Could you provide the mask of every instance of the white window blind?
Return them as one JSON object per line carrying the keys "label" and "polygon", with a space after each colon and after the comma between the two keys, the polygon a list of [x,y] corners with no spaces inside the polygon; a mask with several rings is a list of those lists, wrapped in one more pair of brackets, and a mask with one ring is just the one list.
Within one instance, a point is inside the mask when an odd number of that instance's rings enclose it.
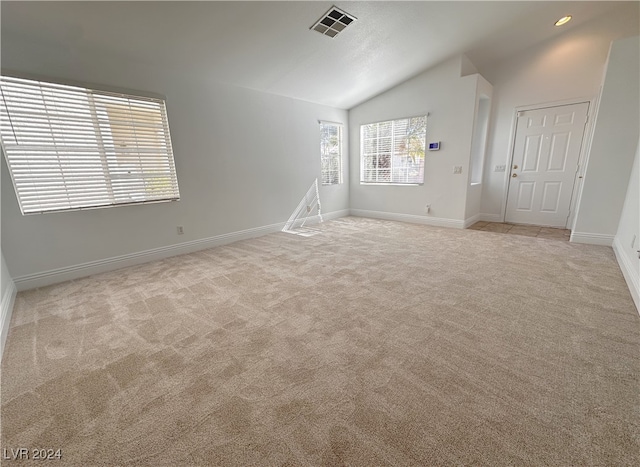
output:
{"label": "white window blind", "polygon": [[321,140],[321,173],[322,185],[333,185],[342,183],[342,125],[328,122],[320,122]]}
{"label": "white window blind", "polygon": [[424,166],[427,116],[414,117],[361,125],[361,183],[402,184],[422,184],[424,180]]}
{"label": "white window blind", "polygon": [[164,100],[93,90],[80,87],[2,76],[0,80],[0,133],[3,149],[21,209],[23,214],[102,207],[135,203],[153,202],[179,199],[179,192]]}

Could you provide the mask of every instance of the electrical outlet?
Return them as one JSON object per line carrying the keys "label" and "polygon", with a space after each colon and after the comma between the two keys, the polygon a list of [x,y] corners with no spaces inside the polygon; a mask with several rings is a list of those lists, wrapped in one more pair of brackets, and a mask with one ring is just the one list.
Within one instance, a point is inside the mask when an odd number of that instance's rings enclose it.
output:
{"label": "electrical outlet", "polygon": [[431,204],[426,204],[425,207],[425,213],[430,213],[431,208]]}
{"label": "electrical outlet", "polygon": [[494,169],[494,172],[505,172],[506,170],[506,165],[496,165]]}
{"label": "electrical outlet", "polygon": [[180,235],[184,234],[184,231],[183,226],[177,226],[177,234]]}
{"label": "electrical outlet", "polygon": [[462,172],[462,166],[454,166],[453,169],[453,173],[456,174],[461,174]]}

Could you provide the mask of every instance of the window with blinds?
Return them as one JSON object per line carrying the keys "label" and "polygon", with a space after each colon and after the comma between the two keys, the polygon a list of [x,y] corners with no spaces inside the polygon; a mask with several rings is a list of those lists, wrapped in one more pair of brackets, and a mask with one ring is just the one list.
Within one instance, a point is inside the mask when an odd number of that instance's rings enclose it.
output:
{"label": "window with blinds", "polygon": [[328,122],[320,122],[321,142],[321,175],[322,185],[333,185],[342,183],[342,125]]}
{"label": "window with blinds", "polygon": [[127,204],[179,200],[179,191],[164,100],[94,90],[80,87],[2,76],[0,80],[0,135],[3,149],[22,213],[26,214],[113,206]]}
{"label": "window with blinds", "polygon": [[414,117],[361,125],[361,183],[390,184],[422,184],[424,180],[424,169],[427,116]]}

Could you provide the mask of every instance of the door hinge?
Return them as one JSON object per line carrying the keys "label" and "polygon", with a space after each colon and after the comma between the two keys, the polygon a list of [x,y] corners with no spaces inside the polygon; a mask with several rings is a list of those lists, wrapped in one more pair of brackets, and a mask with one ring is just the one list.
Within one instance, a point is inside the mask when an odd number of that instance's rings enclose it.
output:
{"label": "door hinge", "polygon": [[585,118],[585,122],[586,124],[589,120],[589,115],[587,114]]}

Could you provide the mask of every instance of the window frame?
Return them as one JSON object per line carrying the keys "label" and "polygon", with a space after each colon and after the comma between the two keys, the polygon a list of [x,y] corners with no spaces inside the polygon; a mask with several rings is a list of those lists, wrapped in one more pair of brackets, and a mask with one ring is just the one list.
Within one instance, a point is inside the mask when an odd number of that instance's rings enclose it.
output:
{"label": "window frame", "polygon": [[[320,131],[320,144],[321,180],[321,186],[333,186],[340,185],[344,183],[343,169],[344,127],[343,123],[322,120],[318,120]],[[338,152],[337,156],[338,174],[338,181],[334,183],[325,183],[325,171],[323,167],[323,158],[332,156],[329,154],[327,155],[323,154],[323,136],[322,132],[323,126],[332,126],[337,128],[338,132]]]}
{"label": "window frame", "polygon": [[[157,94],[26,74],[3,71],[0,77],[3,93],[0,97],[0,105],[3,117],[14,134],[10,138],[8,129],[0,132],[0,144],[10,175],[20,210],[23,215],[64,212],[179,201],[180,195],[177,174],[165,97]],[[56,207],[22,205],[26,198],[18,186],[28,183],[32,184],[35,196],[39,197],[45,186],[24,176],[18,185],[14,167],[21,162],[29,164],[34,158],[33,139],[17,137],[14,130],[15,111],[29,103],[19,102],[20,96],[14,99],[13,109],[10,100],[5,100],[4,92],[13,87],[15,92],[22,84],[27,100],[30,94],[41,100],[43,109],[38,110],[32,120],[24,119],[23,128],[33,125],[38,118],[49,123],[50,130],[44,138],[49,140],[42,145],[55,153],[47,163],[60,165],[59,185],[65,185],[62,196],[49,198]],[[71,166],[75,161],[70,145],[64,152],[65,140],[62,144],[57,141],[65,131],[77,131],[75,124],[59,123],[55,130],[51,122],[64,111],[66,105],[80,109],[72,112],[67,110],[70,121],[92,122],[92,129],[77,144],[90,143],[102,161],[102,172],[95,178],[103,180],[89,182],[89,177],[84,173],[80,184],[93,183],[92,188],[106,193],[99,201],[86,199],[67,187],[65,179],[69,174],[70,167],[61,168],[63,159]],[[107,149],[117,165],[122,165],[127,152],[133,150],[139,161],[136,165],[131,155],[124,165],[132,165],[136,168],[120,179],[130,179],[135,181],[129,186],[125,180],[116,197],[114,169],[113,162],[106,165],[103,159]],[[152,149],[161,155],[145,156],[142,144],[135,130],[135,125],[140,125],[142,119],[153,118],[157,123],[151,127],[156,129],[155,135],[150,137]],[[63,109],[49,110],[49,100],[62,99]],[[160,196],[153,196],[154,185],[158,180],[169,187],[162,186]],[[108,127],[112,143],[110,148],[103,140],[103,130]],[[121,112],[124,108],[129,112],[125,117],[119,116],[117,126],[111,112]],[[116,148],[116,142],[132,143],[136,146],[121,145],[126,149]],[[69,105],[62,97],[66,93],[72,97]],[[21,155],[19,148],[21,141],[27,148]],[[98,166],[96,154],[91,154],[93,164]],[[121,124],[122,119],[130,121],[130,126]],[[135,196],[140,196],[141,186],[144,192],[140,199],[136,201]],[[95,99],[113,102],[97,104]],[[96,116],[99,104],[101,113],[100,120]],[[161,161],[148,165],[151,159],[156,159]],[[67,206],[60,206],[66,196]],[[160,174],[156,177],[151,176],[156,170]],[[22,129],[15,125],[18,132]]]}
{"label": "window frame", "polygon": [[[426,161],[427,147],[428,147],[426,135],[427,133],[429,112],[426,112],[415,115],[395,118],[364,123],[360,125],[360,185],[383,186],[420,186],[424,185],[425,174],[424,171],[424,165]],[[394,135],[393,126],[396,121],[416,119],[417,118],[425,118],[424,146],[423,150],[424,154],[423,163],[421,168],[422,172],[422,181],[418,182],[405,182],[391,181],[387,182],[381,181],[365,181],[365,163],[364,144],[365,146],[364,130],[367,125],[379,124],[391,122],[392,124],[391,134]],[[391,155],[391,160],[393,164],[394,155],[393,146],[392,144]],[[393,166],[390,167],[391,177],[393,179]],[[393,142],[393,135],[391,137]]]}

